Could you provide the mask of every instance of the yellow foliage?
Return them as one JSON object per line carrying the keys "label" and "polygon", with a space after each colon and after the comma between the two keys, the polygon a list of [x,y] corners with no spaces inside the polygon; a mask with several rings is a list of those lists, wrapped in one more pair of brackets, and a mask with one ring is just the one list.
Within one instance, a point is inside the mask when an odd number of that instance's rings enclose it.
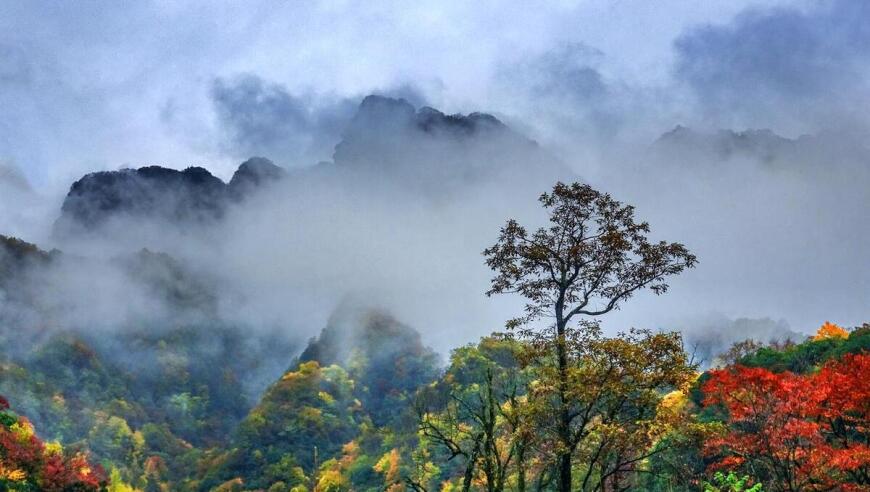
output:
{"label": "yellow foliage", "polygon": [[20,469],[12,469],[6,468],[0,460],[0,480],[5,480],[13,482],[23,481],[27,477],[26,472]]}
{"label": "yellow foliage", "polygon": [[343,445],[342,449],[342,453],[346,455],[356,455],[359,450],[359,446],[357,442],[353,440]]}
{"label": "yellow foliage", "polygon": [[63,451],[62,445],[58,441],[46,442],[44,448],[44,453],[46,456],[57,455],[62,455]]}
{"label": "yellow foliage", "polygon": [[335,403],[335,399],[328,393],[324,391],[320,391],[319,393],[318,391],[318,396],[324,403],[328,405],[332,405]]}
{"label": "yellow foliage", "polygon": [[393,448],[391,451],[383,455],[373,468],[376,471],[385,475],[385,483],[390,484],[395,482],[398,480],[399,474],[400,455],[397,448]]}
{"label": "yellow foliage", "polygon": [[454,492],[460,489],[457,485],[452,482],[448,480],[443,482],[441,487],[440,492]]}
{"label": "yellow foliage", "polygon": [[350,467],[357,458],[359,454],[359,444],[355,441],[351,441],[342,446],[342,456],[339,462],[342,469],[346,469]]}
{"label": "yellow foliage", "polygon": [[244,487],[244,481],[240,478],[235,478],[225,482],[214,489],[213,488],[214,492],[241,492]]}
{"label": "yellow foliage", "polygon": [[683,409],[688,402],[687,394],[681,390],[674,390],[663,397],[659,405],[660,410],[672,413],[678,413]]}
{"label": "yellow foliage", "polygon": [[119,470],[113,467],[110,474],[110,482],[108,487],[107,492],[138,492],[133,487],[123,481]]}
{"label": "yellow foliage", "polygon": [[10,429],[18,442],[24,443],[30,440],[30,438],[34,436],[34,429],[32,425],[28,420],[24,418],[20,418],[18,421],[10,426]]}
{"label": "yellow foliage", "polygon": [[831,338],[848,338],[849,332],[836,324],[826,321],[818,330],[816,334],[812,339],[816,341]]}
{"label": "yellow foliage", "polygon": [[317,421],[321,421],[322,417],[322,410],[310,406],[306,406],[299,410],[299,416],[307,420]]}
{"label": "yellow foliage", "polygon": [[315,492],[336,492],[342,489],[342,477],[340,471],[336,469],[330,469],[322,472],[315,487]]}

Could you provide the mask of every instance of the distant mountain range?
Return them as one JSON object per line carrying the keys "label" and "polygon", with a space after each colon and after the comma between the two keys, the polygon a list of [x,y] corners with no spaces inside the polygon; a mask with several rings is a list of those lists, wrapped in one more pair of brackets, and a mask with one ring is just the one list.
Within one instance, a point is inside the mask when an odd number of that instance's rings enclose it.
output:
{"label": "distant mountain range", "polygon": [[655,157],[682,157],[715,162],[738,158],[756,160],[766,164],[775,165],[819,164],[833,161],[840,162],[850,162],[858,159],[870,157],[870,151],[864,143],[863,137],[826,133],[815,135],[802,135],[796,138],[786,138],[769,129],[750,129],[742,131],[723,129],[713,132],[704,132],[679,125],[661,135],[652,145]]}
{"label": "distant mountain range", "polygon": [[[411,187],[442,188],[456,184],[501,176],[511,178],[522,172],[529,174],[548,165],[557,174],[565,169],[534,142],[513,131],[492,115],[481,113],[448,115],[429,107],[416,109],[406,100],[369,95],[363,100],[335,149],[333,161],[304,169],[295,174],[297,178],[326,175],[328,179],[357,179],[362,175],[375,179],[394,180]],[[90,173],[73,183],[64,201],[60,217],[55,225],[55,235],[61,238],[79,233],[96,231],[114,218],[157,219],[187,227],[212,224],[221,219],[231,205],[242,202],[260,189],[286,177],[289,171],[262,157],[252,157],[241,164],[229,182],[225,183],[202,167],[190,167],[180,171],[157,166]]]}

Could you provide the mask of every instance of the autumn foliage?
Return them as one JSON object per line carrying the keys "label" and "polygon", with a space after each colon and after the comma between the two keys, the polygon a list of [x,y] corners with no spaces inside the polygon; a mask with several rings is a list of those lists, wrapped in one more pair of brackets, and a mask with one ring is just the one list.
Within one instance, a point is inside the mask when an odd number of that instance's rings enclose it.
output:
{"label": "autumn foliage", "polygon": [[840,360],[829,360],[818,372],[804,375],[789,372],[775,373],[763,368],[751,368],[738,365],[714,371],[704,385],[705,406],[718,408],[726,414],[724,431],[706,443],[705,454],[714,459],[712,469],[739,469],[760,478],[773,490],[789,491],[870,490],[870,377],[870,354],[849,354]]}
{"label": "autumn foliage", "polygon": [[838,338],[845,339],[849,337],[849,332],[843,328],[833,323],[826,321],[818,330],[816,334],[814,335],[813,340],[823,340],[829,338]]}
{"label": "autumn foliage", "polygon": [[35,435],[33,427],[25,417],[13,415],[8,411],[9,403],[0,396],[0,490],[77,491],[93,491],[104,490],[107,484],[106,474],[100,465],[91,465],[83,453],[65,453],[60,445],[52,443],[44,443]]}

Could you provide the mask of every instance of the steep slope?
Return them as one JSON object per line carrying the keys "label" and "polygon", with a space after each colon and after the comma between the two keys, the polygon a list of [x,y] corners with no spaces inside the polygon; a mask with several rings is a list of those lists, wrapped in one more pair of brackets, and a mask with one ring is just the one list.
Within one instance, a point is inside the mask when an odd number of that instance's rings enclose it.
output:
{"label": "steep slope", "polygon": [[[360,441],[376,455],[386,437],[395,432],[401,440],[415,436],[412,398],[418,388],[436,379],[439,373],[436,355],[422,344],[418,332],[382,312],[347,309],[335,314],[319,337],[312,340],[293,367],[268,389],[260,402],[243,421],[228,452],[216,455],[199,485],[200,490],[207,490],[220,484],[236,481],[245,489],[266,489],[280,482],[283,491],[298,486],[311,487],[319,473]],[[361,468],[360,473],[375,474],[370,464]],[[373,429],[383,429],[376,436]]]}
{"label": "steep slope", "polygon": [[0,236],[0,289],[4,289],[6,295],[14,294],[15,288],[20,285],[18,281],[31,270],[47,264],[51,261],[52,255],[35,245],[14,237]]}
{"label": "steep slope", "polygon": [[299,357],[299,363],[315,361],[321,366],[338,365],[347,369],[351,378],[356,382],[355,393],[376,425],[385,425],[398,416],[410,403],[407,399],[419,386],[433,380],[437,375],[439,364],[438,356],[422,343],[419,332],[401,323],[388,313],[377,310],[362,310],[350,308],[340,308],[332,317],[317,339],[312,340]]}
{"label": "steep slope", "polygon": [[[565,166],[535,142],[516,132],[492,115],[481,113],[447,115],[431,107],[416,108],[405,100],[369,95],[362,101],[335,148],[333,161],[297,170],[295,177],[302,181],[310,177],[324,177],[326,187],[356,184],[363,180],[379,186],[392,186],[444,195],[459,187],[466,188],[489,184],[533,187],[536,192],[556,179],[572,174]],[[230,207],[257,193],[261,189],[286,177],[287,171],[263,157],[252,157],[241,165],[227,184],[202,167],[190,167],[181,171],[155,166],[91,173],[73,183],[64,201],[59,219],[55,223],[55,237],[62,239],[104,232],[110,237],[124,237],[134,230],[142,230],[150,223],[156,223],[155,234],[160,234],[169,226],[191,234],[222,221]]]}
{"label": "steep slope", "polygon": [[[108,259],[86,259],[57,252],[47,253],[31,243],[0,237],[0,364],[0,394],[8,395],[24,413],[31,417],[44,436],[91,451],[98,460],[111,460],[124,480],[139,485],[180,480],[188,474],[202,447],[221,446],[260,396],[267,382],[274,380],[298,349],[286,336],[261,331],[253,338],[249,327],[225,323],[216,316],[216,298],[212,282],[167,254],[145,250]],[[88,274],[105,275],[110,272],[132,292],[142,292],[152,312],[146,317],[122,317],[98,327],[79,323],[70,313],[89,306],[68,306],[77,297],[57,286],[62,283],[73,289],[88,285]],[[142,478],[149,465],[153,469],[150,478]]]}

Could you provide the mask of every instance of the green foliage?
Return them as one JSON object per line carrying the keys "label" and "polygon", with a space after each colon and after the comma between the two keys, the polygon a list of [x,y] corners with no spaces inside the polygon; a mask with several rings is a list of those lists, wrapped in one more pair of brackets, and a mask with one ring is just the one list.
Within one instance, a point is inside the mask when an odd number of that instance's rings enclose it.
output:
{"label": "green foliage", "polygon": [[[480,474],[489,487],[503,488],[513,472],[525,477],[531,445],[531,430],[527,409],[528,387],[535,375],[531,369],[522,367],[521,360],[525,347],[522,343],[504,337],[486,337],[479,344],[462,347],[453,351],[450,365],[441,379],[420,391],[417,400],[418,421],[422,436],[417,461],[423,460],[424,469],[419,471],[416,481],[422,487],[434,487],[438,481],[461,473],[465,487],[470,484],[471,477]],[[425,469],[429,456],[437,457],[444,466],[443,470],[433,464]]]}
{"label": "green foliage", "polygon": [[438,356],[430,349],[422,344],[419,333],[412,328],[399,322],[389,315],[378,311],[348,314],[355,318],[350,329],[343,320],[332,320],[318,339],[313,340],[299,358],[301,362],[316,361],[322,366],[337,364],[347,369],[349,377],[355,381],[354,393],[366,409],[373,423],[378,426],[397,424],[396,419],[401,419],[407,408],[411,406],[412,397],[417,388],[430,382],[438,376]]}
{"label": "green foliage", "polygon": [[[556,382],[553,361],[536,341],[493,336],[452,351],[448,366],[439,372],[436,356],[421,344],[418,334],[388,317],[373,314],[354,336],[355,346],[338,349],[343,333],[326,333],[312,344],[305,357],[266,390],[258,404],[249,409],[243,395],[243,362],[219,363],[221,357],[200,359],[196,348],[204,339],[191,327],[163,333],[130,335],[138,354],[147,348],[149,365],[137,372],[118,366],[116,358],[91,341],[67,335],[51,337],[28,352],[0,362],[0,394],[12,394],[18,410],[31,416],[44,437],[90,452],[111,470],[109,491],[265,490],[274,492],[312,490],[447,490],[461,488],[469,469],[471,489],[494,483],[493,490],[551,489],[553,485],[552,397]],[[569,342],[571,394],[579,402],[593,402],[586,437],[575,452],[574,476],[598,480],[618,458],[644,457],[623,474],[618,485],[653,491],[761,491],[761,484],[731,475],[709,475],[704,443],[723,429],[724,410],[713,406],[701,409],[703,375],[673,402],[668,393],[689,377],[678,339],[668,334],[637,332],[617,337],[591,336]],[[788,346],[763,347],[741,358],[741,363],[783,371],[814,372],[825,360],[870,349],[870,325],[841,336],[815,339]],[[582,458],[600,447],[604,461],[593,466]],[[11,412],[0,412],[0,424],[9,426],[18,420]],[[217,332],[218,346],[232,343],[233,337]],[[443,436],[454,440],[455,449],[444,443]],[[595,399],[596,391],[615,397]],[[418,427],[422,415],[429,428]]]}
{"label": "green foliage", "polygon": [[857,353],[870,350],[870,325],[865,325],[850,332],[848,338],[833,337],[818,339],[810,338],[801,343],[782,348],[773,346],[764,347],[738,361],[740,364],[752,367],[761,367],[776,372],[790,371],[796,373],[806,373],[811,372],[828,360],[841,357],[846,354]]}
{"label": "green foliage", "polygon": [[713,483],[708,482],[704,482],[704,492],[763,492],[763,487],[761,483],[756,483],[748,476],[739,477],[732,472],[730,472],[726,475],[721,472],[715,472],[713,479]]}
{"label": "green foliage", "polygon": [[346,371],[338,366],[321,367],[316,361],[301,363],[297,370],[288,372],[266,392],[262,400],[242,422],[237,433],[236,448],[230,452],[226,461],[214,473],[214,479],[243,478],[249,486],[268,487],[277,481],[286,481],[287,477],[298,466],[308,474],[318,469],[319,464],[337,454],[345,444],[356,436],[363,417],[360,404],[353,394],[353,381],[349,379]]}
{"label": "green foliage", "polygon": [[[156,456],[168,463],[164,479],[183,480],[195,469],[200,447],[224,445],[248,409],[237,373],[250,366],[244,353],[229,358],[229,365],[219,359],[244,346],[230,330],[217,327],[208,334],[200,327],[181,327],[173,331],[149,334],[132,332],[126,334],[126,348],[137,355],[128,360],[109,350],[118,346],[60,332],[27,350],[2,354],[6,359],[0,359],[0,393],[9,395],[21,412],[27,414],[45,437],[81,447],[86,446],[99,461],[113,464],[126,482],[142,488],[148,483],[142,478],[148,457]],[[210,353],[199,350],[204,342],[210,345]]]}

